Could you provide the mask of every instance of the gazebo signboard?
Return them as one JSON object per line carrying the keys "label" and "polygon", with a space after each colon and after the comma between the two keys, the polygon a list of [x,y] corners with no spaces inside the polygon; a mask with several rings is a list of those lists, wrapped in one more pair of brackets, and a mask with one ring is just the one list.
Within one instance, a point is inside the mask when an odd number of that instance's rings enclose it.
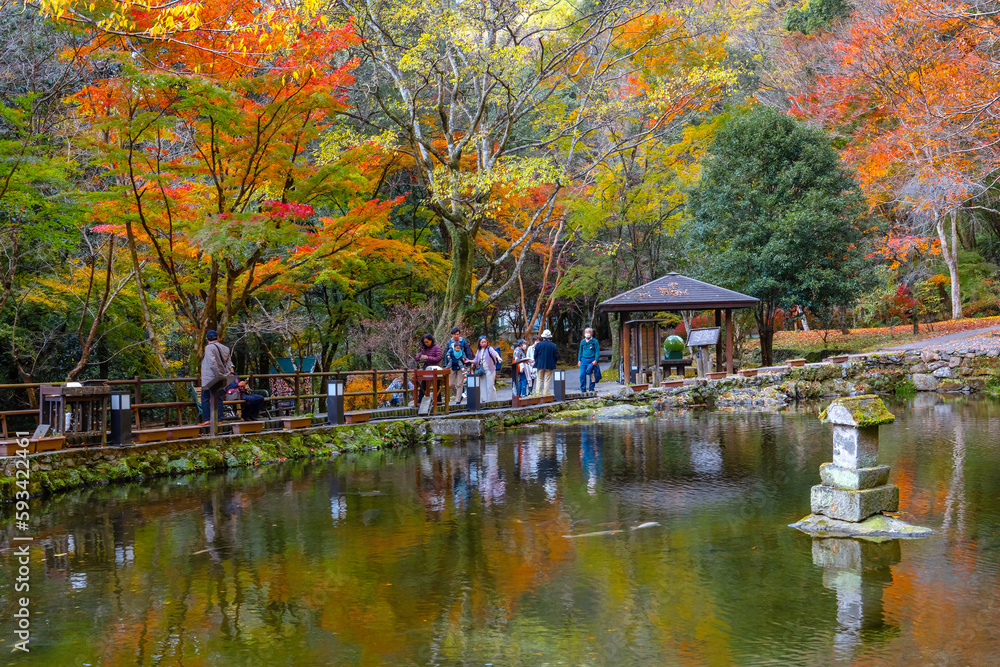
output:
{"label": "gazebo signboard", "polygon": [[695,365],[698,377],[703,378],[711,371],[711,352],[710,347],[716,346],[720,338],[720,327],[714,327],[712,328],[705,328],[691,329],[688,337],[687,346],[694,351]]}

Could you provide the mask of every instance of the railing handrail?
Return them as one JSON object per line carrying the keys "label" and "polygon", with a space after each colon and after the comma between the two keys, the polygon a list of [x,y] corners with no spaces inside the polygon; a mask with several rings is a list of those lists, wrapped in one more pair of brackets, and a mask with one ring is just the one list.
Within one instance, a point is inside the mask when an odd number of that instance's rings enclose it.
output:
{"label": "railing handrail", "polygon": [[[296,414],[312,412],[313,401],[318,401],[316,407],[325,409],[321,401],[326,398],[326,393],[314,393],[314,382],[332,378],[343,380],[345,384],[358,377],[371,378],[371,390],[344,392],[344,398],[358,398],[369,397],[371,408],[377,408],[380,403],[380,397],[397,394],[407,395],[408,385],[414,383],[413,369],[370,369],[366,370],[335,370],[304,373],[300,371],[248,374],[245,378],[252,387],[272,378],[288,380],[293,387],[292,396],[269,396],[265,399],[270,403],[293,401]],[[147,377],[137,376],[129,379],[99,379],[78,381],[84,384],[95,384],[130,389],[133,410],[156,409],[167,409],[160,400],[143,401],[143,387],[168,384],[189,384],[192,389],[200,388],[200,376],[160,377]],[[39,402],[40,387],[56,387],[68,385],[68,381],[26,383],[0,384],[0,390],[33,392],[23,406],[0,411],[4,436],[9,431],[7,418],[26,418],[33,414],[40,414],[40,408],[27,407],[33,402]],[[392,376],[402,377],[404,386],[399,389],[379,389],[379,381]],[[199,404],[195,401],[166,401],[181,409],[194,408]]]}
{"label": "railing handrail", "polygon": [[[374,410],[386,404],[379,397],[394,395],[401,395],[405,406],[412,392],[414,399],[421,382],[435,383],[431,376],[441,379],[449,376],[450,370],[425,371],[416,369],[369,369],[352,371],[282,372],[246,375],[246,380],[253,382],[274,378],[291,379],[294,387],[292,395],[284,396],[268,395],[265,400],[271,404],[292,401],[294,406],[294,413],[299,415],[325,412],[326,393],[314,393],[314,383],[329,378],[336,378],[346,383],[357,377],[371,378],[371,389],[362,391],[344,391],[343,398],[369,398],[368,406],[353,409]],[[142,378],[137,376],[131,379],[89,380],[82,383],[128,388],[132,397],[131,410],[139,428],[149,428],[145,426],[138,411],[152,409],[163,410],[164,425],[175,421],[182,425],[185,420],[180,411],[198,407],[198,401],[158,401],[142,402],[143,385],[188,384],[193,388],[199,388],[200,376]],[[7,418],[36,417],[36,423],[41,420],[41,408],[19,408],[0,411],[0,424],[5,438],[13,429]],[[37,398],[41,398],[39,389],[44,386],[58,387],[67,385],[67,381],[57,381],[0,385],[0,389],[34,391]],[[379,388],[380,378],[383,383],[389,377],[403,380],[400,388]],[[176,420],[172,420],[169,415],[170,410],[176,410]],[[449,401],[446,396],[443,406],[447,415]],[[231,404],[241,403],[241,399],[225,402]],[[515,367],[511,366],[511,378],[514,378]],[[447,396],[451,395],[450,387]]]}

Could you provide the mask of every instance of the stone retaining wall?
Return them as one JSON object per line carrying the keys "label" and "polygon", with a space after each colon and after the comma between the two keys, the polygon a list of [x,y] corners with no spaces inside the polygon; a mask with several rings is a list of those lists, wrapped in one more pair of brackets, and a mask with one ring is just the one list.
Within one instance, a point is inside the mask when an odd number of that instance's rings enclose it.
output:
{"label": "stone retaining wall", "polygon": [[1000,373],[1000,351],[996,350],[982,351],[975,348],[959,348],[950,352],[920,351],[910,351],[888,354],[870,355],[868,363],[876,368],[897,370],[909,375],[917,391],[963,391],[967,392],[982,391],[992,376]]}
{"label": "stone retaining wall", "polygon": [[774,408],[798,401],[868,394],[907,394],[917,391],[979,392],[1000,385],[1000,360],[996,351],[984,351],[969,349],[948,353],[923,351],[880,353],[853,356],[844,364],[823,363],[811,364],[798,368],[771,369],[751,378],[731,377],[724,380],[704,381],[669,390],[655,403],[658,409],[704,405]]}
{"label": "stone retaining wall", "polygon": [[[434,420],[418,418],[371,422],[353,425],[321,426],[293,431],[268,431],[251,435],[223,435],[170,442],[142,444],[125,447],[94,447],[63,450],[28,456],[31,466],[30,488],[32,495],[45,495],[75,487],[119,482],[131,479],[162,475],[175,475],[207,470],[256,465],[294,459],[328,456],[333,453],[427,444],[435,439],[435,429],[444,434],[473,435],[537,420],[550,413],[586,405],[594,399],[519,409],[506,409],[483,415],[459,414]],[[0,461],[0,503],[15,499],[17,457],[2,457]],[[479,427],[471,428],[474,420]]]}
{"label": "stone retaining wall", "polygon": [[[32,495],[44,495],[79,486],[109,483],[150,476],[181,474],[205,470],[255,465],[292,459],[326,456],[336,452],[415,445],[430,442],[434,437],[426,419],[414,419],[332,427],[321,427],[289,431],[275,431],[243,436],[231,435],[119,447],[95,447],[71,449],[28,456],[31,465],[30,488]],[[14,499],[17,456],[0,458],[0,503]]]}

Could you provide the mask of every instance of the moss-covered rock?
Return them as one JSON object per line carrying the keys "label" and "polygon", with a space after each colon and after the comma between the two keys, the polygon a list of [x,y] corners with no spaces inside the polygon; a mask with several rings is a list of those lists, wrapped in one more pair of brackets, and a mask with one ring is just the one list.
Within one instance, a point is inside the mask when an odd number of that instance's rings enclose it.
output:
{"label": "moss-covered rock", "polygon": [[835,399],[819,416],[821,421],[830,423],[854,426],[862,428],[894,423],[895,417],[886,407],[880,397],[873,395],[860,396]]}

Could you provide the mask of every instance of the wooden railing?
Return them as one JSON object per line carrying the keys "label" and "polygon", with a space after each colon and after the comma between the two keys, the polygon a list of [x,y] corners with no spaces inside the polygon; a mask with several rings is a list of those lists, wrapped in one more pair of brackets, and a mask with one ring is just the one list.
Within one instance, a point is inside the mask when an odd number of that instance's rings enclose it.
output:
{"label": "wooden railing", "polygon": [[[363,391],[345,391],[345,399],[356,409],[375,409],[390,401],[393,394],[401,395],[403,406],[413,394],[408,384],[414,380],[414,371],[405,369],[376,370],[304,373],[299,372],[253,375],[246,378],[250,389],[266,390],[270,393],[266,400],[273,406],[291,402],[291,412],[295,414],[325,413],[326,383],[332,379],[344,382],[346,387],[355,378],[371,379],[370,388]],[[200,386],[200,378],[192,377],[162,378],[143,378],[138,376],[131,379],[107,380],[89,380],[84,383],[107,385],[117,390],[130,390],[135,427],[143,427],[150,423],[182,422],[183,411],[188,411],[190,420],[201,421],[196,414],[195,388]],[[38,404],[39,386],[62,386],[64,382],[44,383],[0,384],[0,392],[16,395],[14,404],[9,399],[0,414],[0,432],[3,438],[8,438],[16,431],[32,431],[39,423],[39,409],[29,407]],[[269,381],[273,378],[285,380],[292,389],[292,396],[274,396]],[[388,385],[398,376],[402,384],[400,389],[380,389],[382,384]],[[162,418],[158,420],[144,418],[151,412],[160,412]],[[160,398],[179,398],[187,395],[190,400],[155,400],[158,392]],[[172,389],[165,392],[155,389],[164,385],[172,385]],[[170,420],[170,413],[177,415],[175,420]]]}
{"label": "wooden railing", "polygon": [[[322,414],[326,412],[326,385],[331,379],[343,382],[347,389],[355,378],[370,379],[370,390],[366,387],[364,391],[345,391],[344,395],[348,410],[372,410],[388,406],[392,395],[399,395],[402,400],[401,406],[407,406],[419,387],[413,370],[404,369],[281,373],[251,375],[246,378],[249,388],[269,391],[267,400],[274,411],[291,401],[290,412],[295,415]],[[196,412],[198,404],[195,400],[195,387],[200,388],[200,377],[146,378],[137,376],[131,379],[107,380],[87,380],[84,384],[107,385],[119,391],[129,390],[132,406],[133,428],[200,422],[202,417]],[[0,437],[7,440],[17,431],[32,431],[39,423],[40,410],[29,406],[38,405],[40,386],[62,386],[65,382],[44,383],[0,384],[0,393],[22,394],[15,404],[0,411]],[[274,396],[269,383],[272,378],[285,380],[293,390],[291,396]],[[395,377],[401,380],[401,389],[380,389],[381,384],[389,385]],[[516,380],[510,363],[505,368],[516,392]],[[190,400],[154,400],[158,392],[161,398],[179,398],[187,395]],[[160,414],[161,419],[147,418],[151,412]],[[165,392],[156,389],[165,385],[173,387]],[[242,401],[228,401],[235,405]],[[186,410],[189,418],[183,418]]]}

